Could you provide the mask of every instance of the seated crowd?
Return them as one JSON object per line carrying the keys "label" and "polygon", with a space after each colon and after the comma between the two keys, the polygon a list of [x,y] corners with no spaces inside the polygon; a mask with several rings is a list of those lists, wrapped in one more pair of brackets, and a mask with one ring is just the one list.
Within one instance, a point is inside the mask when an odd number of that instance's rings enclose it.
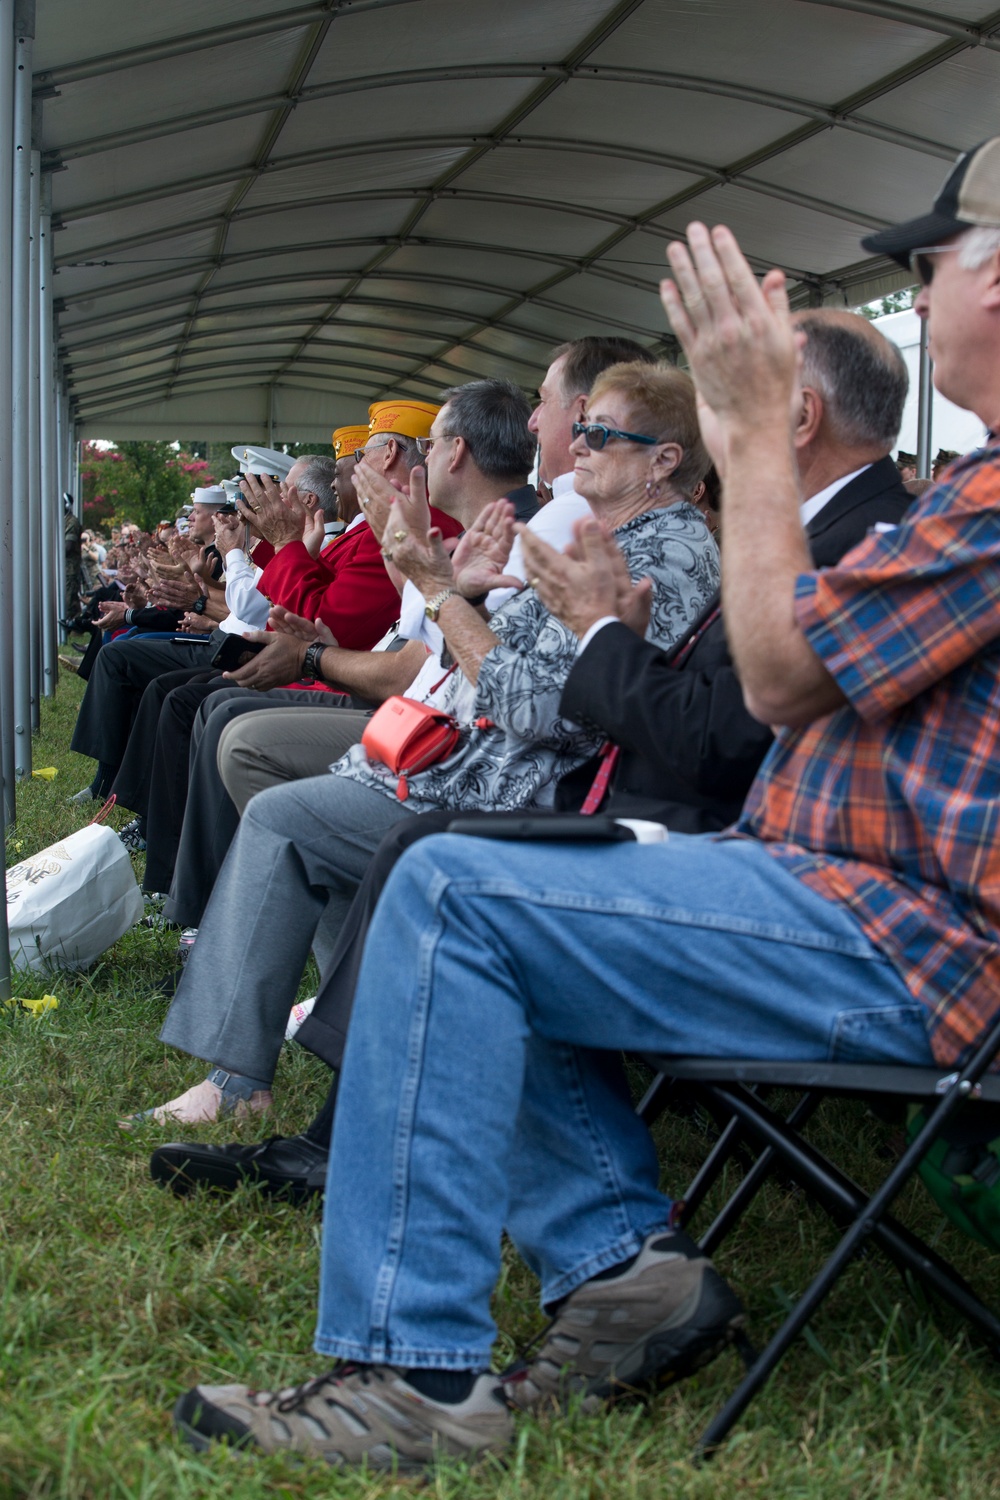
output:
{"label": "seated crowd", "polygon": [[[367,424],[336,431],[334,460],[236,445],[240,483],[195,493],[186,531],[124,541],[95,626],[126,632],[92,648],[73,746],[98,764],[81,801],[111,794],[137,815],[124,836],[147,851],[146,890],[165,894],[164,917],[187,931],[161,1039],[209,1065],[192,1089],[121,1122],[198,1122],[267,1110],[291,1010],[311,952],[321,986],[295,1036],[331,1068],[329,1094],[300,1135],[218,1147],[184,1139],[155,1150],[152,1175],[179,1192],[252,1180],[300,1199],[325,1191],[316,1349],[335,1361],[330,1372],[283,1391],[199,1386],[178,1401],[174,1419],[186,1439],[318,1453],[332,1462],[423,1468],[441,1451],[473,1456],[509,1444],[514,1414],[577,1395],[586,1405],[681,1378],[725,1348],[745,1320],[738,1296],[673,1218],[648,1132],[629,1100],[621,1052],[761,1057],[955,1065],[996,1015],[1000,990],[1000,139],[961,157],[931,214],[867,238],[920,279],[916,311],[930,321],[937,387],[982,418],[992,435],[915,498],[894,459],[908,383],[901,354],[861,316],[827,307],[791,313],[780,271],[756,281],[730,232],[694,224],[669,252],[663,302],[691,375],[623,338],[585,337],[554,350],[534,410],[509,380],[479,379],[443,392],[437,405],[404,398],[371,405]],[[493,1375],[491,1302],[504,1230],[539,1280],[550,1327],[526,1364]],[[392,756],[404,712],[437,744]],[[596,812],[638,835],[613,842],[580,838]]]}

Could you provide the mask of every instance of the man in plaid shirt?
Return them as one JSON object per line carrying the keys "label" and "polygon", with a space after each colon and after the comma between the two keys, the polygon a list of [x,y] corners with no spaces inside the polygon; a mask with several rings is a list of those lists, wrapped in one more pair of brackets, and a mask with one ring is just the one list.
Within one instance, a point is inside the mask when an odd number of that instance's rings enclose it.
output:
{"label": "man in plaid shirt", "polygon": [[[671,837],[667,844],[505,844],[445,835],[415,845],[396,867],[371,926],[346,1054],[327,1183],[317,1350],[345,1362],[318,1380],[276,1395],[201,1386],[178,1402],[177,1423],[195,1443],[226,1435],[271,1449],[294,1445],[350,1461],[422,1463],[437,1446],[472,1455],[508,1442],[511,1422],[489,1368],[494,1329],[489,1308],[504,1226],[540,1279],[542,1299],[556,1317],[528,1369],[506,1387],[511,1403],[530,1408],[575,1389],[592,1403],[621,1383],[641,1386],[688,1374],[725,1345],[743,1318],[739,1301],[691,1239],[672,1228],[649,1135],[633,1113],[617,1050],[778,1059],[862,1059],[928,1066],[959,1059],[1000,1007],[1000,218],[1000,137],[961,157],[930,214],[865,242],[912,266],[922,285],[915,309],[929,319],[937,387],[981,417],[990,434],[985,448],[954,463],[891,533],[871,535],[835,568],[812,572],[800,518],[789,425],[798,412],[798,347],[781,271],[757,283],[729,230],[691,224],[687,244],[671,244],[664,302],[698,385],[703,432],[723,479],[723,609],[748,709],[779,734],[730,836]],[[580,546],[602,545],[586,523]]]}

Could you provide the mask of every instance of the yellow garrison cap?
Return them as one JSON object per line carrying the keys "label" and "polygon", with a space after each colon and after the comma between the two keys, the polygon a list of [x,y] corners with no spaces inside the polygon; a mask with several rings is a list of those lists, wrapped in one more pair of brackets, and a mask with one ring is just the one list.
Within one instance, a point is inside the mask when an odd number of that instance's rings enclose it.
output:
{"label": "yellow garrison cap", "polygon": [[380,432],[393,433],[415,438],[428,436],[433,421],[440,409],[438,405],[407,399],[373,403],[369,408],[368,437]]}
{"label": "yellow garrison cap", "polygon": [[369,436],[369,429],[367,425],[355,425],[337,428],[332,435],[332,444],[336,459],[352,454],[355,450],[364,448]]}

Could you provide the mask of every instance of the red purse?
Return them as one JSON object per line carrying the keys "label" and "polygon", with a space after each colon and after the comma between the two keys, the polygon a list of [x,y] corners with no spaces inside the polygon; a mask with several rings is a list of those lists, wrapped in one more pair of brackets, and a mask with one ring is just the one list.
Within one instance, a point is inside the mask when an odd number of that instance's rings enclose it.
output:
{"label": "red purse", "polygon": [[368,721],[361,742],[371,760],[379,761],[399,776],[396,793],[401,802],[408,797],[407,777],[449,756],[460,738],[459,724],[451,715],[412,699],[397,695],[386,700]]}

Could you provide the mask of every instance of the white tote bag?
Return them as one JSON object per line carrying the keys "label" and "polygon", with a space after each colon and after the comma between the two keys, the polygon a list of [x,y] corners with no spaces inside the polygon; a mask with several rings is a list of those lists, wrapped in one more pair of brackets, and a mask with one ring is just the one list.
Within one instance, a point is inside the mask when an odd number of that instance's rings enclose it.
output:
{"label": "white tote bag", "polygon": [[24,968],[82,968],[93,962],[142,916],[143,901],[126,848],[113,830],[100,825],[90,825],[6,871],[7,911],[11,963]]}

